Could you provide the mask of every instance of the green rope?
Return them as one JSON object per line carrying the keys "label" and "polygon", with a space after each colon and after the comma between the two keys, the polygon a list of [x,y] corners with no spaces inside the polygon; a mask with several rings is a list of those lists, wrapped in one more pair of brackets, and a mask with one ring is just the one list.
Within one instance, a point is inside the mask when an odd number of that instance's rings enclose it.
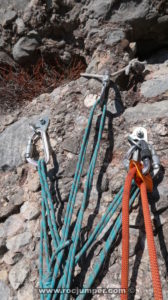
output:
{"label": "green rope", "polygon": [[[98,154],[106,117],[106,113],[107,107],[105,103],[103,106],[97,140],[91,159],[89,168],[87,172],[82,203],[78,214],[75,226],[72,233],[72,238],[69,237],[69,233],[74,207],[79,186],[85,160],[93,118],[97,105],[100,104],[101,97],[92,107],[83,139],[79,156],[66,210],[63,227],[61,233],[61,238],[58,232],[55,216],[55,210],[52,199],[47,180],[47,172],[44,160],[39,160],[38,165],[38,170],[41,184],[42,204],[42,216],[40,236],[40,249],[39,272],[39,284],[40,288],[48,288],[53,289],[56,287],[70,289],[72,277],[75,267],[80,259],[100,234],[111,219],[121,203],[123,192],[123,186],[108,207],[102,218],[78,253],[77,252],[84,213],[88,199],[89,199]],[[121,226],[121,213],[120,213],[101,252],[99,260],[96,264],[93,272],[84,286],[84,288],[92,285],[117,234]],[[133,184],[131,194],[130,205],[133,203],[138,193],[134,183]],[[40,294],[40,299],[55,300],[60,294],[48,294],[45,299],[44,294]],[[61,294],[60,296],[61,300],[67,300],[70,295],[68,294]],[[82,294],[76,299],[84,299],[87,294]],[[65,257],[67,247],[69,248],[66,256]]]}
{"label": "green rope", "polygon": [[[123,187],[122,187],[117,195],[115,196],[114,201],[111,202],[104,215],[93,231],[88,240],[83,246],[79,253],[75,256],[74,265],[77,265],[78,261],[87,250],[92,243],[98,237],[105,227],[111,218],[118,208],[122,201]],[[69,246],[74,241],[70,240],[65,242],[65,244],[60,244],[52,255],[50,261],[50,265],[47,274],[43,275],[43,252],[42,241],[44,238],[44,223],[42,222],[41,230],[40,249],[40,267],[39,271],[40,275],[40,288],[51,288],[51,284],[52,276],[53,271],[50,271],[56,255],[64,248]],[[97,274],[102,264],[104,259],[112,244],[121,226],[121,213],[120,213],[112,230],[111,234],[112,238],[109,238],[105,245],[106,249],[101,255],[101,259],[99,263],[99,268],[97,263],[96,273],[94,269],[94,274]],[[130,207],[139,192],[136,189],[134,182],[133,184],[131,194],[132,196],[130,200]],[[57,288],[63,287],[63,283],[65,272],[64,273],[60,280]],[[96,276],[90,275],[90,283],[92,286],[92,281],[93,283]],[[53,298],[54,299],[59,295],[54,293]],[[44,294],[40,295],[41,299],[44,299]],[[80,297],[85,297],[85,294],[81,294]],[[42,218],[46,217],[42,212]],[[67,297],[67,295],[62,294],[61,296]],[[89,180],[91,178],[88,176]],[[44,201],[41,202],[44,203]]]}
{"label": "green rope", "polygon": [[[90,192],[93,178],[95,165],[97,160],[98,151],[100,146],[100,142],[102,135],[102,134],[104,127],[106,112],[106,105],[104,105],[103,111],[100,124],[97,143],[95,147],[94,154],[93,154],[86,180],[83,199],[79,213],[77,219],[72,237],[73,242],[70,248],[68,257],[64,270],[64,274],[63,287],[66,287],[66,289],[70,288],[71,280],[75,264],[75,256],[77,247],[79,240],[80,232],[82,224],[83,217],[87,199],[88,199],[89,193]],[[63,295],[62,293],[61,298],[61,300],[64,298],[66,300],[68,296],[68,294]]]}
{"label": "green rope", "polygon": [[[74,179],[69,197],[65,216],[64,221],[64,223],[62,231],[62,241],[66,241],[68,237],[69,230],[71,222],[72,215],[78,189],[85,159],[86,152],[92,123],[93,118],[95,110],[100,101],[99,99],[92,108],[89,118],[88,123],[88,125],[85,131],[81,148],[75,174]],[[60,266],[61,265],[64,253],[64,249],[58,254],[54,269],[53,276],[51,284],[51,288],[54,288],[56,279],[58,275]],[[51,295],[48,295],[47,300],[51,300]]]}
{"label": "green rope", "polygon": [[[87,241],[83,246],[79,253],[75,256],[75,264],[76,266],[78,262],[84,253],[88,250],[89,246],[93,243],[103,230],[110,220],[114,214],[118,209],[122,201],[122,199],[123,191],[124,187],[122,187],[114,199],[109,205],[105,213],[102,218],[97,225]],[[132,204],[137,195],[135,192],[136,188],[135,184],[133,181],[131,192],[131,202]],[[63,279],[64,275],[63,275],[58,284],[57,288],[61,288],[62,286]],[[55,300],[58,296],[58,293],[53,296]],[[118,231],[117,230],[114,234],[114,239],[117,234]],[[113,242],[113,240],[112,239],[110,246],[110,248]],[[117,217],[120,218],[121,215]],[[118,221],[116,220],[116,222],[120,222]]]}
{"label": "green rope", "polygon": [[[114,241],[121,227],[122,223],[122,213],[120,213],[120,214],[117,218],[111,231],[108,238],[105,243],[104,247],[101,251],[92,271],[86,283],[84,284],[83,291],[77,298],[77,300],[82,300],[86,297],[87,293],[86,294],[87,289],[91,288],[104,262],[106,257],[109,252]],[[133,206],[132,205],[139,193],[139,188],[136,188],[136,189],[129,201],[129,207]]]}

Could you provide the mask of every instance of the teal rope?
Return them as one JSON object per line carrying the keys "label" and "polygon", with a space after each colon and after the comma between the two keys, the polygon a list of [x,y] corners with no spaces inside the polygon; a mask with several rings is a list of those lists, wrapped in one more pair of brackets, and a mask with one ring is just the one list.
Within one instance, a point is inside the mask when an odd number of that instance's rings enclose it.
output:
{"label": "teal rope", "polygon": [[[111,248],[111,246],[115,238],[121,227],[122,221],[122,214],[121,212],[119,216],[118,216],[114,225],[107,240],[106,240],[104,248],[102,249],[96,262],[94,266],[93,270],[88,279],[86,283],[83,288],[83,293],[80,294],[77,298],[77,300],[81,300],[85,299],[86,295],[85,289],[90,289],[93,284],[102,266],[107,255]],[[136,189],[131,198],[129,202],[129,207],[133,206],[132,205],[139,193],[139,188],[136,188]]]}
{"label": "teal rope", "polygon": [[[70,240],[66,241],[64,244],[60,244],[60,245],[57,249],[52,255],[50,263],[50,267],[52,267],[52,263],[53,264],[56,257],[61,250],[69,246],[70,246],[70,245],[72,242],[72,240]],[[51,279],[52,281],[52,278]]]}
{"label": "teal rope", "polygon": [[[84,212],[89,193],[90,192],[93,178],[95,165],[97,160],[98,151],[100,146],[100,142],[102,135],[102,134],[104,127],[106,112],[106,105],[104,105],[99,130],[97,143],[95,147],[94,154],[93,154],[88,173],[86,182],[85,184],[84,195],[80,210],[77,219],[76,223],[72,237],[73,242],[70,248],[68,257],[67,262],[65,266],[64,273],[64,275],[63,288],[65,284],[67,289],[70,287],[72,274],[74,269],[75,263],[75,255],[77,246],[79,241],[80,231],[81,229]],[[68,294],[63,295],[62,293],[61,298],[61,300],[64,299],[66,300],[69,296]],[[66,283],[67,280],[67,285]]]}
{"label": "teal rope", "polygon": [[[78,189],[80,180],[82,173],[87,148],[89,136],[91,128],[94,113],[96,108],[100,101],[100,98],[94,105],[92,108],[89,118],[88,123],[88,125],[85,131],[81,148],[77,165],[75,174],[74,179],[69,197],[69,200],[67,206],[64,225],[62,231],[62,241],[66,241],[66,240],[68,236],[70,225],[73,212],[73,209],[75,202]],[[64,253],[64,249],[58,254],[54,269],[53,276],[51,284],[51,288],[54,288],[56,279],[58,275],[60,265],[61,265]],[[48,295],[47,300],[51,300],[51,295]]]}
{"label": "teal rope", "polygon": [[[119,192],[109,206],[105,214],[97,225],[95,229],[91,235],[88,240],[83,246],[79,253],[76,255],[75,260],[75,264],[76,266],[78,262],[82,255],[87,251],[89,247],[92,243],[102,231],[104,229],[103,227],[103,223],[107,224],[106,217],[108,217],[109,216],[110,208],[111,210],[115,201],[118,201],[117,204],[113,210],[111,214],[111,217],[113,214],[118,208],[121,202],[122,197],[123,187],[122,187]],[[58,287],[59,288],[63,287],[62,286],[63,278],[63,275],[59,282]],[[58,295],[54,296],[56,299]],[[119,202],[118,200],[119,198]]]}
{"label": "teal rope", "polygon": [[46,178],[45,164],[44,160],[39,161],[41,162],[41,168],[40,172],[44,183],[44,186],[47,198],[48,198],[48,202],[50,206],[51,218],[52,223],[54,231],[56,237],[57,245],[59,244],[60,240],[60,239],[57,228],[55,217],[55,213],[54,206],[52,200],[51,193],[50,193],[48,184]]}
{"label": "teal rope", "polygon": [[[117,210],[122,201],[123,189],[123,187],[122,187],[119,192],[114,198],[114,199],[109,205],[105,213],[100,221],[96,226],[94,230],[82,248],[75,258],[75,264],[77,264],[80,259],[90,246],[102,232],[105,227],[108,223],[114,214]],[[134,192],[135,188],[135,186],[133,186],[132,189],[131,194]]]}
{"label": "teal rope", "polygon": [[47,197],[44,185],[44,180],[41,173],[41,165],[42,161],[44,164],[44,161],[39,160],[38,165],[38,169],[40,180],[41,185],[41,189],[42,201],[44,201],[46,209],[47,215],[48,224],[50,229],[50,232],[52,237],[54,248],[56,249],[58,245],[57,246],[57,242],[55,234],[53,228],[53,226],[50,214],[50,209],[48,203]]}
{"label": "teal rope", "polygon": [[[110,204],[105,214],[108,218],[109,220],[110,218],[110,213],[109,215],[110,209],[113,205],[114,206],[112,211],[112,215],[116,210],[121,201],[123,189],[123,187],[122,187],[118,194],[115,198],[113,202],[111,203]],[[40,265],[40,285],[41,289],[43,287],[50,287],[52,275],[52,272],[49,273],[47,277],[46,275],[43,279],[43,280],[45,283],[45,285],[43,286],[42,279],[41,281],[42,275],[42,262]],[[96,226],[95,230],[98,234],[96,235],[94,231],[94,239],[100,234],[103,229],[105,225],[108,221],[106,217],[105,219],[105,223],[103,224],[102,220],[99,222],[99,227],[97,228]],[[77,255],[75,258],[75,265],[76,265],[80,258],[82,254],[81,255]],[[60,245],[57,249],[56,253],[58,251],[59,251],[58,249],[62,247],[64,247],[64,245]],[[116,200],[117,200],[119,199],[116,206],[114,205]],[[39,296],[42,297],[39,299],[44,299],[44,295]],[[85,248],[85,252],[87,249],[86,244],[85,246],[84,244]],[[67,247],[70,242],[71,241],[66,241],[68,242],[67,245]],[[104,216],[103,215],[102,219],[104,218]],[[57,286],[60,287],[60,284]],[[88,178],[90,179],[89,175]],[[135,197],[135,192],[134,195]],[[54,296],[56,295],[55,293]],[[91,182],[90,183],[91,185]],[[41,250],[41,247],[40,248]],[[50,264],[51,266],[51,263]]]}
{"label": "teal rope", "polygon": [[[40,236],[40,249],[39,264],[39,287],[42,288],[43,288],[43,226],[41,223]],[[44,295],[42,294],[40,294],[40,300],[44,300]],[[42,221],[41,222],[42,224]]]}
{"label": "teal rope", "polygon": [[48,271],[49,272],[51,271],[50,268],[49,250],[48,245],[49,245],[48,243],[47,228],[45,217],[45,210],[44,203],[42,200],[42,223],[43,237],[45,242],[44,243],[45,250],[46,264]]}
{"label": "teal rope", "polygon": [[[98,236],[102,232],[104,228],[110,220],[113,215],[117,210],[122,201],[122,198],[124,186],[123,186],[115,197],[114,199],[109,205],[105,213],[93,232],[90,236],[88,240],[84,245],[78,254],[76,255],[75,260],[75,264],[76,266],[78,262],[81,257],[87,250],[92,243],[93,242],[95,241]],[[133,183],[131,191],[131,197],[134,197],[131,199],[135,199],[136,198],[135,189],[136,191],[136,186],[133,180]],[[61,288],[62,287],[63,277],[62,275],[62,277],[60,280],[57,288]],[[54,297],[57,297],[59,295],[54,295]]]}
{"label": "teal rope", "polygon": [[[47,212],[47,218],[50,231],[55,248],[57,248],[57,243],[56,239],[55,234],[57,231],[56,224],[57,223],[53,222],[54,208],[52,204],[49,208],[48,202],[52,201],[51,200],[51,194],[48,198],[49,192],[49,191],[46,174],[45,163],[43,160],[39,160],[38,165],[38,171],[39,173],[42,192],[42,218],[41,222],[40,239],[40,252],[39,271],[40,277],[39,284],[40,288],[48,287],[50,284],[52,274],[51,269],[50,261],[49,248],[48,238],[47,231],[48,231],[46,221],[46,217],[45,212]],[[43,275],[43,253],[44,255],[43,246],[45,250],[45,261],[47,269],[47,274]],[[41,300],[44,299],[44,295],[41,294],[40,297]],[[52,214],[52,218],[51,219],[50,213]],[[52,229],[54,228],[55,230]]]}
{"label": "teal rope", "polygon": [[[38,164],[38,169],[42,191],[42,217],[40,237],[40,260],[39,264],[40,288],[49,288],[53,289],[58,275],[61,275],[61,279],[59,280],[57,288],[63,287],[67,289],[70,288],[73,271],[75,266],[81,257],[101,233],[119,206],[122,200],[123,186],[110,205],[105,214],[92,233],[87,241],[83,246],[79,253],[76,254],[79,240],[86,203],[88,199],[92,185],[93,177],[102,134],[104,128],[106,113],[106,104],[104,104],[102,112],[97,141],[91,160],[88,172],[87,173],[83,198],[71,239],[67,241],[75,202],[83,169],[93,118],[95,110],[100,101],[100,98],[91,109],[87,127],[85,131],[73,182],[65,215],[65,220],[63,225],[61,239],[59,235],[55,218],[55,211],[48,185],[45,162],[41,159]],[[110,235],[106,241],[105,245],[100,254],[100,258],[94,269],[94,273],[90,275],[89,281],[85,284],[91,286],[100,269],[105,257],[109,250],[121,226],[121,213],[117,219],[111,231]],[[50,255],[48,247],[49,246],[47,234],[49,228],[53,243],[54,249]],[[50,294],[46,296],[48,300],[55,300],[58,296],[58,294]],[[45,252],[45,262],[48,271],[43,274],[43,256]],[[63,300],[67,300],[70,296],[67,294],[63,294],[59,297]],[[69,250],[67,259],[63,261],[66,246]],[[132,189],[133,196],[135,199],[135,185]],[[44,300],[44,295],[40,294],[40,299]],[[64,273],[60,272],[60,267],[63,267]],[[46,216],[47,218],[47,224],[46,224]],[[44,246],[45,251],[42,250]]]}

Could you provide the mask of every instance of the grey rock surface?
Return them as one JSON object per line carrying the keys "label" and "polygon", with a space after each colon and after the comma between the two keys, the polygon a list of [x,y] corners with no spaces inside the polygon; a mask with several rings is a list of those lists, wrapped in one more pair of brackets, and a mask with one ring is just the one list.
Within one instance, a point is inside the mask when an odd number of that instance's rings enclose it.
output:
{"label": "grey rock surface", "polygon": [[109,32],[109,33],[106,40],[105,41],[106,45],[108,46],[112,46],[116,43],[125,38],[125,35],[123,31],[119,29],[117,29],[111,32]]}
{"label": "grey rock surface", "polygon": [[[24,160],[28,138],[32,133],[29,125],[44,115],[51,117],[48,131],[50,150],[50,160],[47,166],[48,182],[55,209],[55,215],[60,233],[64,220],[65,214],[82,139],[88,120],[90,110],[101,92],[102,85],[98,80],[84,78],[76,79],[81,71],[81,60],[86,61],[88,73],[104,74],[107,69],[112,73],[125,67],[135,57],[146,61],[141,70],[135,66],[127,75],[123,73],[114,77],[108,100],[106,120],[94,174],[94,178],[85,211],[81,230],[79,248],[88,238],[123,184],[126,173],[123,164],[123,159],[129,148],[128,137],[135,127],[142,126],[147,129],[149,142],[153,144],[161,161],[160,171],[154,183],[154,189],[149,201],[164,299],[168,299],[168,290],[167,277],[168,261],[167,257],[168,245],[167,233],[168,227],[168,123],[168,94],[167,85],[168,77],[167,46],[168,36],[167,25],[168,1],[128,0],[82,0],[48,1],[34,0],[28,1],[2,0],[0,4],[0,21],[6,12],[13,10],[12,5],[17,14],[17,19],[9,18],[8,24],[0,27],[1,67],[13,66],[16,72],[29,63],[38,51],[40,58],[49,60],[49,65],[44,62],[46,73],[50,72],[56,58],[55,80],[56,84],[43,93],[43,78],[41,82],[41,95],[34,99],[27,101],[12,111],[7,108],[2,115],[0,111],[0,224],[0,251],[1,261],[0,282],[3,280],[11,293],[9,300],[39,300],[38,288],[39,284],[39,261],[41,210],[41,193],[38,172]],[[135,299],[153,300],[153,290],[149,262],[148,250],[141,204],[138,196],[130,212],[130,251],[129,264],[130,284],[135,290]],[[105,288],[120,288],[121,274],[121,242],[119,234],[101,270],[101,276],[97,276],[96,287]],[[121,208],[121,204],[110,221],[74,271],[75,278],[73,284],[78,285],[81,277],[86,280],[94,265]],[[83,197],[87,171],[97,138],[100,125],[101,108],[97,107],[94,117],[83,171],[72,218],[72,229],[76,221]],[[120,299],[120,295],[92,295],[93,300]],[[68,76],[59,82],[58,70],[60,62]],[[114,103],[121,107],[121,101],[126,111],[117,115]],[[12,49],[18,51],[15,58],[24,65],[13,64]],[[36,145],[37,152],[43,156],[42,145],[39,140]],[[41,77],[41,71],[37,76]]]}
{"label": "grey rock surface", "polygon": [[15,62],[13,60],[6,52],[2,51],[0,51],[0,63],[3,63],[7,65],[15,67],[13,66],[15,66]]}
{"label": "grey rock surface", "polygon": [[103,1],[103,2],[100,0],[92,0],[88,6],[88,9],[87,14],[89,15],[91,14],[93,18],[105,18],[110,10],[111,7],[114,1],[108,0]]}
{"label": "grey rock surface", "polygon": [[33,62],[36,51],[40,44],[38,40],[34,37],[27,37],[29,36],[20,38],[18,42],[14,45],[13,50],[13,56],[15,61],[20,64],[23,64],[27,62]]}
{"label": "grey rock surface", "polygon": [[[24,162],[24,153],[27,141],[27,139],[30,133],[29,124],[29,123],[28,119],[24,118],[16,122],[6,129],[0,136],[0,153],[1,151],[0,167],[1,169],[12,168],[19,165]],[[14,150],[17,149],[16,151]]]}
{"label": "grey rock surface", "polygon": [[34,202],[30,202],[26,201],[22,206],[20,211],[23,216],[26,220],[32,220],[37,218],[40,214],[40,203]]}
{"label": "grey rock surface", "polygon": [[4,15],[3,18],[3,20],[2,25],[5,26],[9,25],[10,24],[16,19],[17,15],[17,13],[13,10],[7,10]]}
{"label": "grey rock surface", "polygon": [[0,299],[3,300],[9,300],[10,296],[10,290],[7,284],[0,280]]}
{"label": "grey rock surface", "polygon": [[12,5],[13,6],[18,10],[23,9],[25,9],[26,5],[31,2],[29,1],[31,0],[1,0],[0,5],[0,9],[1,7],[6,9],[7,8]]}
{"label": "grey rock surface", "polygon": [[80,142],[79,139],[75,138],[74,139],[70,138],[66,138],[68,139],[64,140],[63,145],[63,149],[74,154],[78,154],[80,146]]}
{"label": "grey rock surface", "polygon": [[13,266],[9,274],[9,279],[10,283],[14,290],[16,290],[18,289],[20,285],[22,285],[28,275],[29,271],[30,271],[30,267],[28,263],[23,259],[22,260],[17,263],[17,264]]}
{"label": "grey rock surface", "polygon": [[19,35],[24,33],[25,29],[25,25],[23,19],[21,18],[17,18],[15,22],[17,26],[17,32]]}
{"label": "grey rock surface", "polygon": [[27,285],[29,284],[26,285],[21,289],[18,291],[17,298],[19,300],[25,300],[29,299],[30,300],[34,300],[35,298],[35,294],[34,289],[32,285],[32,284]]}
{"label": "grey rock surface", "polygon": [[5,253],[3,257],[3,261],[8,265],[13,265],[17,263],[23,256],[24,255],[20,252],[15,252],[9,251]]}
{"label": "grey rock surface", "polygon": [[8,218],[7,219],[4,223],[4,229],[6,233],[7,238],[8,237],[12,237],[22,231],[23,231],[24,225],[24,219],[19,215],[21,214],[16,214],[12,215]]}
{"label": "grey rock surface", "polygon": [[0,224],[0,254],[3,254],[5,252],[6,244],[6,238],[4,224]]}
{"label": "grey rock surface", "polygon": [[149,1],[147,0],[143,0],[141,1],[121,1],[118,5],[117,9],[112,12],[111,20],[114,22],[120,22],[129,21],[134,22],[137,20],[145,18],[149,11]]}
{"label": "grey rock surface", "polygon": [[23,249],[21,248],[29,244],[32,238],[32,234],[29,232],[25,232],[14,236],[7,239],[6,246],[9,250],[17,252],[16,251]]}
{"label": "grey rock surface", "polygon": [[163,117],[168,117],[168,100],[164,100],[164,101],[153,103],[152,104],[146,103],[145,105],[141,103],[136,106],[137,107],[129,108],[125,111],[124,116],[125,120],[129,123],[131,119],[132,122],[142,121],[145,119],[151,119],[155,120],[156,118]]}
{"label": "grey rock surface", "polygon": [[42,116],[39,116],[41,115],[33,117],[30,121],[30,119],[24,117],[19,120],[11,125],[5,130],[0,134],[0,151],[1,155],[0,160],[0,169],[11,169],[20,165],[24,163],[25,161],[25,150],[27,145],[28,139],[32,133],[32,131],[29,125],[32,122],[36,122]]}
{"label": "grey rock surface", "polygon": [[168,91],[168,76],[165,76],[161,77],[161,76],[158,78],[149,80],[143,83],[141,87],[141,92],[144,97],[148,98],[155,97],[162,94],[163,93],[167,91]]}
{"label": "grey rock surface", "polygon": [[16,205],[13,203],[7,203],[6,205],[1,207],[0,218],[0,220],[4,220],[5,219],[13,213],[15,212],[17,205]]}

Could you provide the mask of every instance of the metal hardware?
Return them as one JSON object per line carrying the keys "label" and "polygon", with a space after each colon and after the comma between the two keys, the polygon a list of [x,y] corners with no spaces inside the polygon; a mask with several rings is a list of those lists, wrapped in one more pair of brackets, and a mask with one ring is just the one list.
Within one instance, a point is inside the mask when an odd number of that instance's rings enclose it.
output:
{"label": "metal hardware", "polygon": [[160,163],[160,159],[155,150],[153,146],[154,145],[149,145],[150,151],[151,151],[152,159],[152,170],[151,174],[152,172],[152,177],[158,176],[157,175],[159,172],[161,164]]}
{"label": "metal hardware", "polygon": [[155,150],[152,145],[148,143],[148,138],[146,129],[142,127],[136,127],[132,134],[128,136],[128,140],[131,145],[131,146],[126,155],[123,162],[126,169],[127,171],[129,168],[129,163],[130,159],[132,159],[136,161],[142,161],[143,165],[142,174],[145,175],[150,172],[152,176],[153,177],[154,177],[158,174],[160,167],[160,160]]}
{"label": "metal hardware", "polygon": [[[111,74],[108,74],[109,78],[110,81],[111,79],[111,78],[121,74],[125,72],[126,76],[127,74],[128,76],[131,71],[135,71],[137,73],[142,73],[144,71],[146,63],[146,61],[142,62],[138,61],[138,59],[136,58],[134,59],[132,59],[128,64],[128,65],[121,69]],[[103,81],[105,75],[95,74],[85,73],[81,73],[81,76],[91,78],[98,79]]]}
{"label": "metal hardware", "polygon": [[49,123],[49,118],[46,116],[39,120],[34,124],[30,124],[31,129],[32,127],[33,132],[32,136],[29,138],[26,151],[25,157],[27,161],[28,162],[33,165],[37,167],[38,165],[38,160],[37,162],[34,158],[33,160],[33,149],[36,142],[41,136],[42,139],[43,147],[45,162],[48,163],[49,159],[49,148],[46,134]]}
{"label": "metal hardware", "polygon": [[144,166],[142,170],[142,174],[145,175],[150,171],[151,164],[150,155],[150,151],[148,147],[148,142],[147,131],[145,128],[141,127],[136,127],[131,135],[129,135],[128,140],[129,141],[131,145],[135,145],[136,147],[133,154],[132,155],[132,159],[136,161],[138,161],[142,160]]}
{"label": "metal hardware", "polygon": [[110,75],[108,70],[107,69],[104,75],[100,75],[85,73],[81,73],[81,76],[88,78],[90,78],[97,79],[101,81],[103,85],[100,97],[100,105],[102,108],[102,104],[103,106],[105,99],[107,102],[106,96],[110,87],[111,82]]}

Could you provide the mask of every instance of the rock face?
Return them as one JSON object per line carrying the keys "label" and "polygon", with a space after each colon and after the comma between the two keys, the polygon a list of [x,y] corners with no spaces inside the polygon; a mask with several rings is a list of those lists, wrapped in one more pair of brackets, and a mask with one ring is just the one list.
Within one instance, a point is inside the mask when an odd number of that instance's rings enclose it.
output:
{"label": "rock face", "polygon": [[112,14],[111,19],[114,22],[125,22],[127,21],[131,23],[134,23],[144,19],[147,15],[149,11],[149,1],[147,0],[143,0],[138,2],[136,1],[120,1],[115,9]]}
{"label": "rock face", "polygon": [[140,104],[133,108],[128,108],[124,114],[124,116],[127,122],[130,122],[130,120],[134,121],[136,120],[141,121],[145,119],[153,119],[165,117],[166,119],[168,116],[168,102],[167,100],[159,102],[150,104],[143,105],[145,104]]}
{"label": "rock face", "polygon": [[2,281],[0,279],[0,299],[5,300],[9,300],[10,294],[10,290],[8,286]]}
{"label": "rock face", "polygon": [[[76,54],[86,60],[88,73],[103,74],[107,71],[113,73],[126,67],[133,58],[146,62],[140,64],[142,68],[129,68],[114,76],[107,103],[107,114],[92,186],[83,221],[80,245],[87,239],[123,184],[126,173],[123,164],[123,159],[129,148],[127,138],[134,128],[142,126],[147,129],[149,142],[152,143],[161,161],[160,172],[154,182],[154,188],[149,200],[164,299],[168,299],[168,289],[167,278],[168,260],[167,256],[168,246],[168,125],[168,54],[167,43],[168,37],[167,24],[168,6],[167,1],[134,0],[130,1],[119,0],[47,1],[6,1],[0,0],[0,34],[0,76],[3,75],[1,69],[18,71],[18,64],[29,66],[31,71],[35,68],[30,66],[36,56],[46,57],[53,63],[53,57],[58,58],[56,72],[61,60],[65,70],[70,66],[70,76],[55,90],[52,85],[47,92],[12,111],[0,112],[0,259],[1,266],[0,279],[0,299],[38,300],[39,274],[39,247],[41,215],[41,193],[38,172],[33,166],[25,162],[25,155],[28,139],[33,133],[29,125],[44,116],[49,116],[50,122],[48,129],[50,160],[47,166],[49,187],[54,203],[56,220],[60,231],[63,222],[84,132],[87,125],[90,111],[101,93],[102,83],[98,80],[81,77],[72,81],[72,75],[80,69],[80,61],[72,60]],[[130,215],[130,286],[135,289],[135,299],[153,299],[153,292],[141,201],[137,198]],[[97,277],[96,287],[105,288],[120,288],[121,272],[121,235],[113,246],[105,264],[102,268],[102,275]],[[93,119],[84,168],[74,209],[73,221],[75,222],[83,197],[86,175],[97,138],[100,123],[101,107],[97,107]],[[92,270],[95,260],[103,245],[112,223],[103,230],[98,240],[89,250],[84,260],[75,270],[76,278],[74,283],[79,285],[79,278],[86,278]],[[41,141],[37,141],[33,155],[42,157],[44,155]],[[103,299],[121,299],[118,295],[106,295]],[[5,72],[8,81],[11,73]],[[118,210],[111,221],[113,222],[117,216]],[[101,299],[95,294],[92,299]],[[42,90],[44,75],[41,85]],[[57,72],[55,78],[57,82]]]}
{"label": "rock face", "polygon": [[[167,12],[167,1],[153,1],[152,3],[148,0],[141,0],[137,2],[136,0],[128,1],[107,0],[103,1],[96,0],[82,1],[82,4],[75,1],[47,1],[43,4],[38,0],[31,1],[27,0],[21,1],[2,1],[0,4],[0,15],[5,16],[4,24],[8,29],[2,28],[2,44],[7,52],[13,54],[14,59],[19,63],[31,62],[36,50],[39,46],[37,39],[31,39],[26,36],[30,28],[38,30],[42,42],[41,47],[42,54],[55,53],[67,64],[70,62],[72,52],[81,52],[81,43],[83,44],[86,51],[90,48],[95,48],[98,43],[100,46],[102,38],[106,40],[109,47],[123,37],[122,28],[126,33],[126,37],[137,42],[138,51],[148,54],[153,49],[157,49],[162,46],[166,46],[168,37],[167,28],[168,23]],[[110,32],[108,29],[107,34],[102,34],[106,26],[101,26],[105,20],[110,27]],[[88,36],[94,35],[94,40],[88,40],[87,43],[83,40]],[[14,9],[11,10],[10,5],[11,3]],[[19,17],[16,19],[18,11]],[[71,43],[67,42],[70,38]],[[61,15],[64,10],[65,14]],[[20,15],[22,10],[22,17]]]}
{"label": "rock face", "polygon": [[22,260],[19,262],[13,267],[12,268],[9,274],[9,280],[14,290],[16,290],[18,289],[20,285],[22,285],[26,278],[29,272],[29,265],[25,262],[27,261]]}
{"label": "rock face", "polygon": [[16,8],[17,10],[24,9],[25,9],[26,5],[31,2],[29,1],[31,0],[1,0],[0,7],[2,7],[6,9],[11,5],[15,6],[13,7]]}
{"label": "rock face", "polygon": [[7,239],[7,241],[6,245],[9,250],[15,251],[15,252],[19,250],[26,245],[28,245],[31,240],[32,236],[30,232],[24,232],[24,233],[16,235]]}
{"label": "rock face", "polygon": [[160,78],[152,79],[146,82],[144,82],[141,88],[141,92],[144,97],[148,98],[155,97],[164,93],[168,91],[168,76],[164,77],[160,76]]}
{"label": "rock face", "polygon": [[20,64],[23,64],[27,62],[33,62],[35,57],[36,57],[36,51],[40,44],[36,37],[27,36],[29,37],[24,37],[20,38],[16,44],[14,45],[13,50],[13,56],[14,60]]}
{"label": "rock face", "polygon": [[15,67],[15,63],[9,55],[3,51],[0,51],[0,63],[11,66]]}
{"label": "rock face", "polygon": [[101,0],[95,1],[97,0],[91,0],[87,8],[87,14],[91,17],[97,19],[101,18],[105,18],[109,12],[111,7],[112,7],[112,4],[116,1],[106,0],[102,2]]}
{"label": "rock face", "polygon": [[28,202],[28,201],[23,204],[25,205],[22,205],[21,210],[21,212],[24,218],[28,220],[32,220],[37,218],[40,214],[40,208],[38,203],[36,202]]}
{"label": "rock face", "polygon": [[122,30],[117,30],[119,29],[115,30],[114,31],[109,33],[105,42],[107,46],[112,46],[116,43],[120,41],[125,38],[125,36]]}
{"label": "rock face", "polygon": [[11,24],[16,18],[17,17],[17,13],[13,10],[7,10],[3,17],[2,26],[4,27]]}
{"label": "rock face", "polygon": [[[1,134],[0,139],[0,150],[1,154],[0,163],[0,169],[11,169],[16,166],[18,166],[25,161],[25,151],[27,144],[28,139],[30,136],[32,132],[28,122],[30,122],[27,118],[23,117],[18,121],[13,124],[9,127]],[[32,120],[34,123],[39,117],[34,116]]]}
{"label": "rock face", "polygon": [[20,214],[15,214],[17,215],[13,215],[8,218],[4,223],[4,229],[7,237],[12,237],[18,233],[19,233],[19,231],[23,230],[24,223],[24,219],[22,218],[21,218]]}
{"label": "rock face", "polygon": [[24,22],[22,18],[17,18],[15,24],[16,22],[17,28],[17,32],[19,35],[23,34],[25,30],[25,26]]}

